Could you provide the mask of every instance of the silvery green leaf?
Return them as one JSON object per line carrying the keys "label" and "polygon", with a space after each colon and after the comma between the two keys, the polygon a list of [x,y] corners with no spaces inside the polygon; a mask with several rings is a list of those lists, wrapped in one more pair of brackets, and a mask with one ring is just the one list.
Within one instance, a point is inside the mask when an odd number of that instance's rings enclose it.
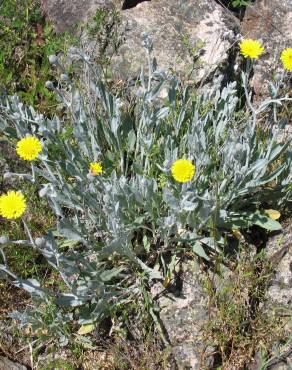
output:
{"label": "silvery green leaf", "polygon": [[82,306],[86,301],[86,299],[81,297],[76,297],[78,296],[68,293],[64,293],[59,295],[58,295],[56,299],[56,304],[66,307],[75,307]]}
{"label": "silvery green leaf", "polygon": [[84,244],[84,245],[88,245],[88,244],[87,240],[84,237],[79,231],[75,225],[68,220],[66,219],[61,219],[58,226],[58,230],[60,234],[61,235],[68,239],[78,241]]}
{"label": "silvery green leaf", "polygon": [[187,198],[183,198],[183,199],[180,203],[180,205],[181,209],[185,211],[190,212],[195,210],[197,206],[197,203],[195,203],[186,199]]}
{"label": "silvery green leaf", "polygon": [[279,222],[268,217],[266,213],[258,211],[253,214],[250,215],[249,218],[252,223],[261,227],[267,230],[272,231],[282,230],[282,227],[280,223]]}
{"label": "silvery green leaf", "polygon": [[40,283],[37,280],[33,279],[26,279],[28,280],[20,279],[14,279],[16,280],[12,281],[13,285],[14,285],[25,290],[32,295],[38,296],[44,300],[46,300],[46,299],[49,295],[48,291],[45,289],[40,287]]}
{"label": "silvery green leaf", "polygon": [[178,82],[176,78],[172,78],[169,85],[168,97],[169,101],[172,105],[175,105],[176,101],[176,99],[178,91]]}
{"label": "silvery green leaf", "polygon": [[164,107],[160,109],[157,109],[154,114],[152,119],[155,121],[156,121],[166,118],[169,113],[169,109],[168,107]]}
{"label": "silvery green leaf", "polygon": [[135,260],[142,269],[145,273],[146,272],[150,279],[163,279],[163,278],[162,274],[158,271],[149,267],[143,262],[140,259],[136,257]]}
{"label": "silvery green leaf", "polygon": [[216,250],[216,251],[220,250],[218,248],[218,246],[224,246],[225,242],[224,238],[222,237],[215,241],[214,237],[207,237],[200,239],[200,241],[203,244],[205,244],[212,249]]}
{"label": "silvery green leaf", "polygon": [[163,198],[166,203],[172,210],[177,211],[179,210],[179,202],[173,195],[170,191],[169,189],[165,188],[163,190]]}
{"label": "silvery green leaf", "polygon": [[277,89],[274,84],[270,81],[268,84],[268,89],[271,97],[274,98],[277,96],[277,91],[278,93]]}
{"label": "silvery green leaf", "polygon": [[160,82],[155,85],[147,94],[146,92],[146,101],[150,101],[155,99],[157,97],[161,90],[164,84],[164,80],[161,80]]}
{"label": "silvery green leaf", "polygon": [[104,282],[108,282],[112,280],[114,278],[119,277],[121,276],[121,272],[124,271],[124,267],[120,267],[118,268],[113,268],[109,270],[103,271],[100,275],[101,280]]}
{"label": "silvery green leaf", "polygon": [[200,243],[198,242],[196,242],[196,243],[192,245],[192,249],[194,253],[195,253],[200,257],[201,257],[207,260],[210,260],[210,258],[206,253],[204,249]]}
{"label": "silvery green leaf", "polygon": [[58,342],[61,347],[63,347],[67,346],[67,345],[69,342],[68,338],[64,335],[61,335],[59,338],[59,342]]}

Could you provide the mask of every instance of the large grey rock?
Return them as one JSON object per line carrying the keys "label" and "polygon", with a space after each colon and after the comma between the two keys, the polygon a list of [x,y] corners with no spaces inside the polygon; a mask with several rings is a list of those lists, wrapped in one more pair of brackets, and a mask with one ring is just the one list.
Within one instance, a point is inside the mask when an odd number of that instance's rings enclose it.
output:
{"label": "large grey rock", "polygon": [[237,20],[231,13],[227,12],[213,0],[190,1],[186,0],[153,0],[149,2],[144,2],[132,9],[127,10],[122,13],[122,19],[124,27],[124,42],[119,51],[118,55],[114,60],[113,66],[116,71],[123,79],[137,74],[142,65],[147,65],[146,54],[141,41],[143,33],[147,33],[153,42],[154,48],[154,54],[159,68],[175,70],[185,78],[189,78],[193,67],[193,63],[196,51],[200,51],[200,64],[191,77],[192,80],[199,81],[206,78],[219,66],[227,62],[235,37],[238,26]]}
{"label": "large grey rock", "polygon": [[241,29],[242,35],[246,38],[257,39],[261,41],[265,49],[265,53],[258,60],[254,68],[254,75],[252,81],[253,88],[258,100],[263,96],[268,96],[267,84],[271,79],[273,72],[283,72],[282,65],[280,59],[280,55],[282,50],[287,47],[291,47],[292,41],[292,0],[258,0],[251,6],[247,7]]}
{"label": "large grey rock", "polygon": [[[186,78],[192,77],[196,82],[208,77],[220,65],[228,63],[228,59],[239,25],[236,18],[213,0],[201,0],[197,2],[189,0],[151,0],[151,2],[142,2],[135,7],[121,12],[121,26],[119,32],[119,36],[123,42],[116,57],[114,56],[112,64],[115,74],[123,79],[136,77],[142,65],[147,65],[145,50],[142,46],[142,34],[147,33],[153,41],[154,47],[154,55],[157,61],[159,68],[175,70]],[[114,6],[120,10],[121,2],[117,0],[41,0],[44,11],[53,23],[57,31],[65,31],[78,22],[87,22],[97,9],[106,7],[110,9]],[[200,65],[193,71],[193,62],[198,50],[200,54]],[[89,38],[86,43],[87,53],[92,45],[96,45],[96,39],[91,44]]]}
{"label": "large grey rock", "polygon": [[[207,298],[202,286],[202,272],[193,260],[183,265],[182,272],[180,276],[182,284],[182,286],[172,293],[162,296],[158,299],[158,303],[161,310],[160,317],[168,335],[169,340],[171,344],[171,348],[179,370],[200,370],[204,368],[209,368],[212,362],[212,348],[205,348],[202,338],[202,327],[208,319],[207,302]],[[163,290],[163,287],[155,286],[151,293],[155,296],[159,290]]]}
{"label": "large grey rock", "polygon": [[283,233],[273,237],[268,241],[267,246],[267,254],[271,260],[274,267],[275,273],[268,291],[268,297],[271,303],[292,309],[292,223],[284,228]]}
{"label": "large grey rock", "polygon": [[0,356],[0,370],[26,370],[28,369],[24,366],[20,364],[13,362],[7,358],[2,356]]}
{"label": "large grey rock", "polygon": [[74,26],[81,22],[86,22],[89,18],[93,16],[97,9],[104,8],[112,9],[113,2],[109,0],[40,0],[42,8],[44,12],[48,18],[53,24],[56,32],[62,32],[71,30]]}

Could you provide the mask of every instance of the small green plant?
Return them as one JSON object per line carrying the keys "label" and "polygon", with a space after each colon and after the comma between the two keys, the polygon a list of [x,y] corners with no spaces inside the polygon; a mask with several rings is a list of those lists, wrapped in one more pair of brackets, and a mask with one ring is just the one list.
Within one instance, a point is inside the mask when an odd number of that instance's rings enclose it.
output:
{"label": "small green plant", "polygon": [[73,314],[74,313],[62,310],[51,301],[47,300],[39,303],[36,307],[32,308],[28,307],[20,314],[16,311],[10,313],[9,317],[21,325],[17,327],[20,335],[22,329],[25,334],[24,339],[28,342],[32,341],[32,338],[35,338],[34,343],[36,348],[47,340],[51,340],[53,338],[60,347],[66,346],[68,343],[73,341],[71,324],[73,320]]}
{"label": "small green plant", "polygon": [[99,55],[99,64],[103,66],[109,65],[111,59],[114,54],[116,54],[121,44],[122,40],[121,36],[119,32],[119,28],[121,23],[121,19],[119,13],[114,9],[110,11],[107,9],[98,9],[92,19],[88,24],[88,31],[91,38],[95,39],[97,44],[97,51]]}
{"label": "small green plant", "polygon": [[66,360],[61,359],[57,359],[55,360],[49,361],[45,364],[40,364],[39,369],[40,370],[53,370],[57,369],[68,370],[76,370],[77,368],[78,367],[71,363]]}
{"label": "small green plant", "polygon": [[242,0],[233,0],[231,3],[232,7],[236,8],[245,7],[249,6],[250,5],[250,1]]}
{"label": "small green plant", "polygon": [[0,9],[1,14],[0,23],[0,36],[1,40],[0,61],[0,87],[5,89],[11,94],[17,92],[24,102],[33,106],[48,114],[56,105],[55,95],[50,91],[45,88],[44,84],[47,79],[53,78],[52,72],[48,58],[49,55],[60,51],[64,51],[69,43],[76,41],[72,36],[66,34],[55,36],[52,26],[45,21],[44,17],[41,13],[41,8],[38,0],[25,0],[21,1],[13,0],[5,0],[1,2]]}
{"label": "small green plant", "polygon": [[88,26],[89,33],[93,36],[96,35],[103,30],[106,25],[106,20],[108,13],[108,11],[104,9],[98,9],[92,19],[90,24]]}

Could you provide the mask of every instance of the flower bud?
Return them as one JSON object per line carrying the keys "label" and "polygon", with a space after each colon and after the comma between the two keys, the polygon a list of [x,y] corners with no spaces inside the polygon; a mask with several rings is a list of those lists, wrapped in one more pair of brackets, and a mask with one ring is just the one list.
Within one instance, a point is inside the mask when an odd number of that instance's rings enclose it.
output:
{"label": "flower bud", "polygon": [[13,175],[11,172],[6,172],[5,174],[4,172],[3,179],[8,179],[14,176]]}
{"label": "flower bud", "polygon": [[39,237],[35,239],[35,243],[37,247],[40,247],[38,248],[44,247],[46,242],[44,238],[39,238]]}
{"label": "flower bud", "polygon": [[60,76],[61,81],[65,81],[64,82],[69,80],[69,78],[67,74],[64,73],[60,75]]}
{"label": "flower bud", "polygon": [[12,118],[17,120],[21,118],[20,114],[18,112],[14,112],[12,116],[14,117]]}
{"label": "flower bud", "polygon": [[58,61],[58,59],[56,55],[49,55],[49,57],[48,58],[50,63],[52,64],[56,64]]}
{"label": "flower bud", "polygon": [[7,244],[9,242],[9,238],[6,236],[1,236],[0,239],[0,244]]}
{"label": "flower bud", "polygon": [[49,90],[54,90],[54,86],[52,82],[53,81],[46,81],[45,83],[45,87]]}

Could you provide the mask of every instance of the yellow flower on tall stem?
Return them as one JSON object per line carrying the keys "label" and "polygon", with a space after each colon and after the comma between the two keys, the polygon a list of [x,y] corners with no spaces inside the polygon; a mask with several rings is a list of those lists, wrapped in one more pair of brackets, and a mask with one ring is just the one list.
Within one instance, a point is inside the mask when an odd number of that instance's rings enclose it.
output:
{"label": "yellow flower on tall stem", "polygon": [[23,160],[31,161],[36,159],[41,151],[42,151],[42,145],[39,139],[33,136],[29,136],[20,140],[17,144],[16,151],[20,158],[25,159]]}
{"label": "yellow flower on tall stem", "polygon": [[174,179],[178,182],[185,183],[191,180],[193,177],[195,173],[195,167],[191,161],[186,159],[178,159],[172,164],[171,168],[171,172]]}
{"label": "yellow flower on tall stem", "polygon": [[239,45],[240,47],[240,52],[245,58],[258,59],[260,55],[264,52],[264,49],[259,41],[251,39],[246,39],[242,41],[241,41]]}
{"label": "yellow flower on tall stem", "polygon": [[292,48],[287,48],[283,50],[281,54],[281,60],[283,64],[283,66],[286,70],[291,71],[292,71]]}
{"label": "yellow flower on tall stem", "polygon": [[90,173],[94,176],[95,176],[99,175],[103,173],[103,169],[101,163],[97,162],[94,162],[90,163]]}
{"label": "yellow flower on tall stem", "polygon": [[24,195],[19,191],[8,191],[7,194],[4,194],[0,196],[0,215],[5,218],[10,219],[16,219],[22,216],[26,209],[26,201]]}

